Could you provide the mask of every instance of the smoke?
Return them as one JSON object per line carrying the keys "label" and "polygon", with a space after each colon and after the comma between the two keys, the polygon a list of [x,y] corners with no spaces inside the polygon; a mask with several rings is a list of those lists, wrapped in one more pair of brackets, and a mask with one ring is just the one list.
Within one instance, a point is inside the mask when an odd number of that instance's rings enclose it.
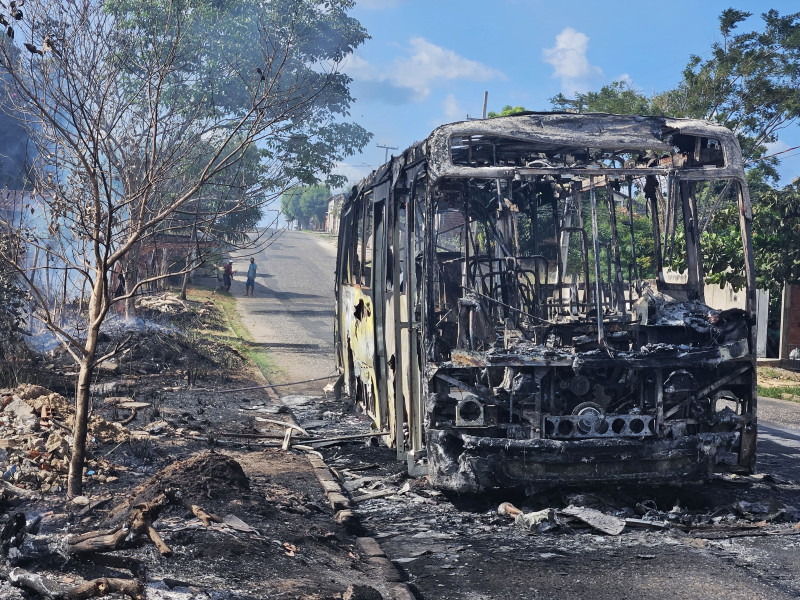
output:
{"label": "smoke", "polygon": [[32,146],[24,129],[19,121],[5,111],[4,107],[0,104],[0,189],[7,188],[16,190],[25,188],[29,179],[27,171],[31,162],[30,154]]}

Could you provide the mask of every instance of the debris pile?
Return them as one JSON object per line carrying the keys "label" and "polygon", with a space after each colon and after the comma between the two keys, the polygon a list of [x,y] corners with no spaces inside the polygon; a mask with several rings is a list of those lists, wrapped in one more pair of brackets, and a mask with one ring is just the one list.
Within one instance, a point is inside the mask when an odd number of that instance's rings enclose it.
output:
{"label": "debris pile", "polygon": [[138,296],[136,300],[136,315],[146,323],[156,323],[178,328],[183,330],[224,327],[214,308],[213,301],[203,301],[183,300],[175,294],[167,292]]}
{"label": "debris pile", "polygon": [[164,315],[174,316],[189,311],[190,303],[181,299],[173,294],[167,293],[162,293],[151,295],[143,295],[138,297],[136,303],[137,310],[140,314],[144,312],[148,313],[152,312]]}
{"label": "debris pile", "polygon": [[[137,300],[139,318],[132,322],[110,319],[104,324],[98,343],[98,355],[115,354],[96,366],[96,373],[100,378],[121,376],[134,377],[157,374],[181,376],[193,383],[196,378],[218,369],[233,373],[240,371],[247,360],[237,350],[219,341],[200,336],[195,332],[221,328],[225,324],[208,303],[183,301],[171,294],[162,294],[154,296],[143,296]],[[42,377],[75,377],[76,369],[73,357],[58,345],[45,355],[45,361],[39,379],[52,387],[72,384],[58,379],[52,382]]]}
{"label": "debris pile", "polygon": [[578,494],[570,497],[570,504],[562,509],[547,508],[526,513],[508,502],[500,503],[496,514],[513,519],[515,524],[534,533],[542,533],[552,531],[568,532],[587,527],[603,534],[615,536],[630,528],[638,528],[681,531],[699,537],[714,537],[720,534],[729,535],[737,531],[752,535],[774,535],[783,531],[793,533],[800,531],[800,508],[778,502],[770,504],[740,500],[708,511],[693,511],[683,507],[678,499],[670,510],[661,510],[655,501],[650,499],[637,502],[634,507],[627,506],[614,508],[599,502],[597,498]]}
{"label": "debris pile", "polygon": [[[0,470],[6,493],[19,496],[25,494],[24,490],[43,492],[60,492],[65,488],[69,466],[74,410],[73,404],[61,395],[39,386],[25,384],[13,390],[0,390],[2,409],[0,416]],[[121,443],[131,438],[129,432],[119,424],[110,422],[94,414],[89,421],[90,436],[96,441]],[[86,478],[101,482],[114,481],[114,469],[110,462],[102,458],[89,458],[86,463]]]}
{"label": "debris pile", "polygon": [[[26,513],[17,512],[7,521],[0,535],[3,541],[1,550],[11,566],[16,567],[8,578],[13,585],[40,593],[47,597],[84,598],[115,592],[134,598],[143,598],[146,579],[141,561],[130,557],[115,557],[105,553],[106,560],[117,558],[115,566],[130,569],[135,578],[101,579],[87,582],[76,587],[67,588],[45,575],[28,571],[19,565],[56,563],[64,558],[92,555],[94,561],[101,559],[95,554],[133,548],[152,542],[162,557],[170,557],[174,552],[161,536],[192,529],[203,528],[234,536],[245,535],[261,539],[260,532],[235,515],[218,516],[200,506],[201,499],[207,502],[213,494],[218,508],[249,490],[249,481],[238,462],[231,458],[213,454],[203,454],[187,460],[174,463],[137,488],[98,524],[103,528],[78,534],[66,535],[60,532],[40,532],[41,517],[29,522]],[[96,508],[101,502],[95,502],[87,509]],[[163,518],[163,522],[157,528],[155,523]]]}

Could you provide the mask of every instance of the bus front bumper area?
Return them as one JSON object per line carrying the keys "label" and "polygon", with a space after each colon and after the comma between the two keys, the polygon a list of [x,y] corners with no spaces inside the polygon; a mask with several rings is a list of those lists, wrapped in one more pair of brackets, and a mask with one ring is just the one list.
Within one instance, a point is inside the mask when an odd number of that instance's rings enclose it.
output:
{"label": "bus front bumper area", "polygon": [[731,468],[736,465],[740,434],[736,432],[696,434],[670,439],[606,438],[562,441],[551,439],[520,440],[477,436],[454,430],[427,430],[429,476],[434,486],[444,490],[460,493],[479,493],[494,489],[521,488],[532,490],[561,485],[577,485],[591,483],[663,483],[679,480],[701,480],[710,476],[719,462]]}

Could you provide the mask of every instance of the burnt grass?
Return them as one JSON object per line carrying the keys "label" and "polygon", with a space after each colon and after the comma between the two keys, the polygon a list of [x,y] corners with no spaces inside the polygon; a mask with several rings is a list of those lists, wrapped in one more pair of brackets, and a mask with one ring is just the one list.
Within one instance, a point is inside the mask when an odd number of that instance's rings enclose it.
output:
{"label": "burnt grass", "polygon": [[[91,438],[87,449],[90,458],[102,457],[109,466],[102,474],[86,474],[83,493],[90,504],[106,500],[92,509],[66,500],[64,488],[51,490],[38,499],[26,500],[4,495],[0,501],[0,531],[15,513],[24,513],[29,523],[41,515],[38,539],[64,539],[67,535],[108,530],[124,522],[132,510],[165,492],[178,490],[183,502],[168,502],[152,524],[173,554],[163,558],[146,536],[130,539],[113,552],[17,560],[0,568],[0,598],[40,598],[35,592],[8,586],[8,572],[17,566],[66,588],[101,577],[138,578],[146,583],[146,597],[170,599],[342,599],[351,585],[369,586],[385,595],[385,582],[373,581],[355,543],[356,530],[350,525],[339,523],[304,452],[279,449],[285,431],[258,418],[288,420],[287,412],[263,390],[230,391],[264,384],[239,354],[221,341],[186,333],[170,325],[113,331],[102,342],[107,347],[129,337],[122,355],[97,372],[92,414],[117,423],[132,413],[105,402],[107,397],[126,397],[146,404],[125,427],[131,436],[123,441]],[[73,368],[65,356],[55,354],[40,359],[48,384],[67,394],[74,382]],[[234,526],[216,522],[206,528],[189,509],[192,504],[227,522],[233,517]],[[212,305],[187,306],[212,321],[218,318]],[[182,323],[193,318],[181,313]],[[236,434],[256,435],[240,439]]]}
{"label": "burnt grass", "polygon": [[[157,327],[113,332],[103,342],[107,347],[130,336],[125,355],[97,373],[94,414],[117,423],[131,414],[105,402],[107,396],[125,396],[148,404],[125,427],[133,435],[126,441],[91,439],[88,450],[91,457],[101,457],[111,465],[104,474],[86,475],[84,493],[90,502],[108,499],[91,510],[67,501],[63,490],[47,492],[39,500],[1,499],[0,530],[19,511],[30,521],[42,516],[38,535],[52,538],[110,528],[125,520],[130,511],[169,490],[180,490],[182,503],[167,503],[153,524],[173,554],[163,558],[146,538],[131,540],[114,552],[28,561],[0,566],[0,597],[33,599],[41,596],[9,587],[3,580],[15,565],[66,586],[101,577],[142,578],[149,599],[368,599],[370,587],[387,600],[392,597],[387,582],[373,572],[356,544],[357,535],[375,536],[418,598],[492,599],[497,598],[662,598],[670,596],[716,598],[795,598],[800,592],[800,572],[792,527],[799,519],[800,489],[794,482],[794,463],[781,458],[781,449],[760,442],[760,474],[755,477],[716,477],[708,482],[666,486],[559,487],[527,494],[522,491],[499,491],[475,497],[446,495],[430,487],[425,478],[408,479],[405,463],[396,460],[395,451],[368,439],[331,444],[317,448],[350,497],[358,519],[340,525],[304,452],[280,450],[284,430],[261,419],[294,419],[317,438],[369,432],[369,420],[355,411],[349,400],[320,396],[286,396],[277,404],[264,390],[230,391],[263,384],[243,358],[220,339],[202,338],[197,329],[219,330],[219,316],[209,303],[189,303],[178,321],[193,324],[188,335],[164,318]],[[526,512],[575,504],[626,517],[664,521],[667,529],[631,528],[614,538],[572,522],[541,533],[524,529],[496,511],[500,502],[511,502]],[[73,381],[70,363],[61,355],[42,357],[39,372],[66,396]],[[222,524],[203,526],[188,508],[192,504],[223,519],[234,517],[247,525],[238,529]],[[347,588],[357,585],[362,597]]]}

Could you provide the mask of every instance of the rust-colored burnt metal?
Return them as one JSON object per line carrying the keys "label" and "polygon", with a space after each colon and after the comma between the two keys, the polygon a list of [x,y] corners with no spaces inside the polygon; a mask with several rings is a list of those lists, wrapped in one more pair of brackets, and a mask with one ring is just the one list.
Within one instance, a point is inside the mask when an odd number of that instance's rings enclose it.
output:
{"label": "rust-colored burnt metal", "polygon": [[[755,306],[750,203],[738,143],[731,131],[706,121],[598,114],[527,113],[522,115],[444,125],[356,185],[342,207],[336,281],[336,342],[346,389],[373,417],[414,471],[426,464],[433,483],[458,492],[479,492],[489,488],[592,481],[667,481],[704,478],[715,470],[750,471],[754,466],[756,433],[755,350]],[[706,305],[699,235],[712,205],[738,203],[745,261],[745,309],[718,310]]]}

